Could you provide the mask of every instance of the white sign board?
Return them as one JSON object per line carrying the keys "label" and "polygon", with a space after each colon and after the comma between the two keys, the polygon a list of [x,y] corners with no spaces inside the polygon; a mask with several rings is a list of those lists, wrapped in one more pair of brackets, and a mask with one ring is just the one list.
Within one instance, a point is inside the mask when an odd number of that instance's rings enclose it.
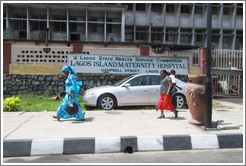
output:
{"label": "white sign board", "polygon": [[134,57],[126,56],[96,55],[80,54],[69,54],[68,57],[67,63],[73,67],[74,67],[77,73],[106,73],[123,74],[154,73],[158,73],[164,69],[170,72],[173,68],[176,72],[176,74],[180,74],[187,75],[188,73],[188,58],[176,58],[150,57],[143,57],[137,56]]}

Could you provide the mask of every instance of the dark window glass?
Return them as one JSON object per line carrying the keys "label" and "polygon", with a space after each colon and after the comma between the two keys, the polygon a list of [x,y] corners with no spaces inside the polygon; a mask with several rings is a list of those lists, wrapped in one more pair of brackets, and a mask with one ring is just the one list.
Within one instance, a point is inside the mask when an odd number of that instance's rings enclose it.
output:
{"label": "dark window glass", "polygon": [[195,14],[202,14],[203,10],[202,11],[202,6],[195,6]]}
{"label": "dark window glass", "polygon": [[212,15],[217,15],[219,12],[219,8],[217,7],[212,7]]}
{"label": "dark window glass", "polygon": [[230,8],[226,7],[224,7],[223,10],[223,15],[230,15]]}
{"label": "dark window glass", "polygon": [[151,11],[158,12],[162,12],[162,4],[153,3],[152,5],[151,3]]}
{"label": "dark window glass", "polygon": [[237,15],[243,15],[243,8],[238,7],[237,10]]}
{"label": "dark window glass", "polygon": [[131,86],[142,86],[149,85],[149,76],[140,76],[136,78],[135,78],[128,82]]}
{"label": "dark window glass", "polygon": [[61,31],[59,32],[66,31],[66,23],[64,22],[55,22],[54,25],[54,31],[59,31],[57,32]]}
{"label": "dark window glass", "polygon": [[137,3],[136,6],[136,11],[146,11],[146,4]]}
{"label": "dark window glass", "polygon": [[191,7],[188,5],[181,5],[181,13],[184,13],[189,14],[191,10]]}
{"label": "dark window glass", "polygon": [[162,79],[160,76],[150,76],[150,85],[160,85],[160,83]]}
{"label": "dark window glass", "polygon": [[128,6],[127,10],[133,10],[133,4],[131,3],[126,3],[128,4],[124,4],[122,5],[127,5]]}
{"label": "dark window glass", "polygon": [[170,12],[171,13],[175,12],[175,8],[174,4],[166,4],[166,12]]}

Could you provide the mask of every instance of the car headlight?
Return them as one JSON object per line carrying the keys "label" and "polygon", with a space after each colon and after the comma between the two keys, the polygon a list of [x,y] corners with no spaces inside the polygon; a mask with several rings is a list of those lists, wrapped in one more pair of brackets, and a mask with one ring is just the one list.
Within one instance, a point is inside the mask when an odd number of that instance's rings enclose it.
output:
{"label": "car headlight", "polygon": [[95,92],[93,91],[91,92],[87,92],[86,91],[85,96],[91,96],[95,94]]}

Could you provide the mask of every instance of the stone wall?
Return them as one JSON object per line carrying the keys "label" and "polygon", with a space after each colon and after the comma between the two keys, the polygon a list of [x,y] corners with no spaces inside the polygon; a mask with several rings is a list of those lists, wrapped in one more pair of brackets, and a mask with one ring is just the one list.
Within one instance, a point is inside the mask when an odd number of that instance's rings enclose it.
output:
{"label": "stone wall", "polygon": [[[28,94],[30,93],[39,95],[42,94],[56,95],[60,92],[65,90],[65,84],[66,76],[64,75],[26,75],[6,74],[8,75],[3,75],[3,94],[8,96],[13,95],[24,94]],[[111,85],[118,81],[123,79],[129,76],[130,75],[123,75],[103,74],[86,74],[82,75],[77,75],[77,81],[83,81],[83,85],[82,88],[86,90],[90,88],[106,85]],[[180,80],[187,81],[187,76],[179,76]]]}
{"label": "stone wall", "polygon": [[[6,74],[8,75],[3,75],[3,94],[6,95],[29,94],[28,93],[36,94],[40,95],[46,93],[51,95],[55,95],[59,93],[60,91],[64,91],[65,89],[65,84],[66,76],[64,75],[26,75]],[[83,81],[83,86],[82,86],[85,90],[93,87],[105,85],[111,85],[116,82],[129,76],[130,75],[111,75],[93,74],[87,75],[89,74],[85,75],[77,75],[77,80],[79,81]]]}

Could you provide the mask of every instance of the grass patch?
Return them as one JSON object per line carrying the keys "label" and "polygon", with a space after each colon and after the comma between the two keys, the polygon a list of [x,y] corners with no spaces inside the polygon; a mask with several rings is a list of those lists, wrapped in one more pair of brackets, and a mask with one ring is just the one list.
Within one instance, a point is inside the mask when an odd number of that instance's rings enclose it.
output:
{"label": "grass patch", "polygon": [[221,104],[221,103],[214,101],[213,100],[213,104],[212,109],[219,109],[217,108],[222,109],[234,109],[234,107],[229,106]]}
{"label": "grass patch", "polygon": [[[20,98],[20,111],[29,112],[40,112],[45,110],[48,111],[57,111],[58,106],[59,106],[62,101],[62,99],[60,100],[52,100],[48,98],[53,97],[55,96],[36,95],[30,94],[26,95],[23,95],[15,96]],[[78,99],[81,105],[83,111],[87,110],[86,109],[84,105],[82,100],[82,96],[81,95]]]}
{"label": "grass patch", "polygon": [[[15,96],[20,98],[20,111],[29,112],[40,112],[45,110],[48,111],[57,111],[58,106],[59,106],[62,101],[63,100],[53,100],[47,99],[54,96],[41,95],[37,95],[29,94],[27,95],[21,95]],[[140,109],[149,110],[155,109],[155,107],[153,106],[138,106],[134,107],[120,107],[115,109],[118,110],[136,110]],[[82,98],[81,94],[78,99],[81,105],[83,111],[106,111],[97,108],[89,107],[85,107]],[[213,104],[212,109],[233,109],[233,107],[221,104],[219,102],[213,101]],[[188,109],[186,108],[180,108],[183,109]]]}
{"label": "grass patch", "polygon": [[38,112],[46,110],[47,111],[56,111],[58,107],[62,101],[63,100],[57,101],[59,100],[52,100],[48,99],[48,97],[40,95],[22,95],[18,97],[20,97],[20,101],[21,111],[29,112]]}

